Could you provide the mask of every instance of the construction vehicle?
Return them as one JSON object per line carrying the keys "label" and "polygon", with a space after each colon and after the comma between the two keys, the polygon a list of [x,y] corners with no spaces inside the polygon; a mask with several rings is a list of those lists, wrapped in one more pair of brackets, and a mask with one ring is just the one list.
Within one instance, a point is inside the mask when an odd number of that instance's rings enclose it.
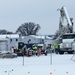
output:
{"label": "construction vehicle", "polygon": [[75,33],[66,33],[62,35],[62,43],[60,43],[60,48],[59,52],[60,54],[64,54],[64,52],[68,52],[66,53],[71,54],[75,51],[73,50],[72,49],[72,42],[74,41],[75,37]]}
{"label": "construction vehicle", "polygon": [[[72,23],[73,18],[69,18],[69,16],[67,12],[66,7],[62,7],[61,9],[57,9],[60,11],[60,15],[59,26],[59,35],[58,39],[61,39],[60,48],[58,52],[60,53],[58,54],[64,54],[64,52],[73,53],[73,50],[71,49],[72,47],[71,43],[72,43],[75,37],[75,33],[73,33],[73,21]],[[65,23],[66,23],[66,24],[65,25]]]}

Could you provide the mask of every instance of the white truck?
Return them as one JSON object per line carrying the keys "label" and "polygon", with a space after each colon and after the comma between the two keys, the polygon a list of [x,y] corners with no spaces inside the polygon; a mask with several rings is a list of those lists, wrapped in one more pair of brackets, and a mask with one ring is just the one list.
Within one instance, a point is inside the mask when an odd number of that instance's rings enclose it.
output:
{"label": "white truck", "polygon": [[63,35],[62,36],[61,42],[62,41],[60,44],[60,47],[59,54],[64,54],[64,52],[68,52],[68,54],[70,54],[74,52],[72,49],[72,42],[74,41],[75,37],[75,33],[66,33]]}
{"label": "white truck", "polygon": [[75,37],[75,33],[73,33],[73,21],[72,23],[73,18],[69,18],[69,16],[67,12],[66,7],[63,6],[60,10],[59,8],[60,14],[59,27],[59,35],[58,39],[60,39],[61,37],[60,49],[58,50],[59,54],[64,54],[64,52],[68,52],[70,54],[74,52],[72,49],[72,42],[74,41]]}

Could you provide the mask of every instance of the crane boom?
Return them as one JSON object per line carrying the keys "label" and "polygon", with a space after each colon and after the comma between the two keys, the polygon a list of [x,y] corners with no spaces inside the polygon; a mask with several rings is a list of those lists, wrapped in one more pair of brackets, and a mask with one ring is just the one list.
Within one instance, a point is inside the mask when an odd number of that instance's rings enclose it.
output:
{"label": "crane boom", "polygon": [[60,10],[62,10],[67,21],[70,26],[72,26],[72,24],[70,20],[69,16],[67,12],[66,7],[62,7],[62,9]]}
{"label": "crane boom", "polygon": [[[69,19],[69,16],[67,12],[66,7],[61,7],[63,8],[59,9],[60,11],[60,15],[59,28],[59,36],[65,33],[73,33],[73,23],[71,19],[70,17]],[[64,25],[64,20],[66,20],[67,24],[68,25],[64,26],[65,24]]]}

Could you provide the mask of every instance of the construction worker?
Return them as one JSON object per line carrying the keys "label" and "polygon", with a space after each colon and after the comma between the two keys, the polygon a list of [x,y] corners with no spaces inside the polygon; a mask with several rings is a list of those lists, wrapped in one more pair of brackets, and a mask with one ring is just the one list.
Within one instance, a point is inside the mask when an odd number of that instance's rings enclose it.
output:
{"label": "construction worker", "polygon": [[39,48],[37,52],[37,55],[40,56],[41,54],[41,52],[42,48]]}
{"label": "construction worker", "polygon": [[36,54],[37,56],[37,51],[38,49],[36,45],[34,45],[33,44],[32,49],[34,52],[34,56]]}
{"label": "construction worker", "polygon": [[57,43],[55,44],[54,45],[56,55],[57,53],[58,55],[59,49],[59,44]]}
{"label": "construction worker", "polygon": [[37,46],[35,45],[33,45],[32,49],[36,51],[37,50]]}

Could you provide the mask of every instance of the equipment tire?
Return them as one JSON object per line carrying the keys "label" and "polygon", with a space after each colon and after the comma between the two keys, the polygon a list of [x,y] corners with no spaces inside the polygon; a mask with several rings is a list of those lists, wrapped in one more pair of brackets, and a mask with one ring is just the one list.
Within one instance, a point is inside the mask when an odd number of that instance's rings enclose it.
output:
{"label": "equipment tire", "polygon": [[47,56],[47,50],[45,53],[45,56]]}
{"label": "equipment tire", "polygon": [[59,53],[56,49],[55,52],[57,55]]}
{"label": "equipment tire", "polygon": [[59,54],[64,54],[64,52],[63,51],[59,51]]}
{"label": "equipment tire", "polygon": [[73,51],[69,51],[68,54],[73,54]]}

